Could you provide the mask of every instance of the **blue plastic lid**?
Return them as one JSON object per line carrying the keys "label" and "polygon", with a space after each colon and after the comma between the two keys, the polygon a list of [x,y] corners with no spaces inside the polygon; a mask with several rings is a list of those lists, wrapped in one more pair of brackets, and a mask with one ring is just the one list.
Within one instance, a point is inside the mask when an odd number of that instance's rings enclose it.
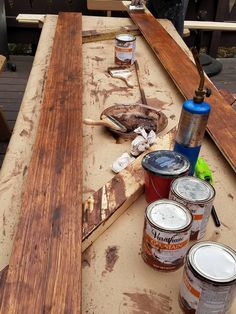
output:
{"label": "blue plastic lid", "polygon": [[183,108],[187,111],[194,114],[207,114],[209,113],[211,109],[210,105],[207,102],[197,103],[193,101],[195,100],[191,99],[190,100],[186,100],[183,104]]}
{"label": "blue plastic lid", "polygon": [[151,172],[156,175],[167,176],[174,176],[174,177],[187,172],[190,168],[190,163],[186,157],[185,157],[181,154],[174,151],[164,150],[161,150],[157,151],[151,152],[144,156],[142,160],[142,165],[144,169]]}

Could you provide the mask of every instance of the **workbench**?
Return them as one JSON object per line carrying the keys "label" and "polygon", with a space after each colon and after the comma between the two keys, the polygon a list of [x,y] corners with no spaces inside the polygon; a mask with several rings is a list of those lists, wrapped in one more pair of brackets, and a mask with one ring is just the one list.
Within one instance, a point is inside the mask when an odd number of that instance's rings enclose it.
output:
{"label": "workbench", "polygon": [[[144,263],[140,255],[144,217],[144,211],[147,204],[142,196],[119,218],[83,253],[82,275],[83,297],[82,295],[83,313],[181,313],[178,303],[178,292],[183,268],[175,272],[167,273],[156,271]],[[21,198],[36,132],[43,97],[44,85],[52,47],[57,17],[48,15],[46,18],[32,69],[23,100],[10,143],[0,174],[0,271],[8,264],[21,204]],[[83,44],[83,82],[84,86],[83,101],[83,118],[99,119],[102,110],[114,104],[140,103],[140,94],[136,77],[134,71],[131,79],[134,85],[133,89],[127,87],[123,81],[110,77],[107,72],[107,68],[114,65],[114,40],[108,40]],[[211,218],[208,225],[205,239],[222,242],[236,250],[236,221],[235,217],[236,201],[236,179],[235,174],[211,139],[206,134],[200,155],[206,159],[213,171],[215,182],[216,198],[214,203],[221,222],[221,228],[215,227]],[[146,42],[141,36],[137,36],[137,50],[136,54],[147,99],[150,106],[156,104],[167,116],[170,124],[157,141],[161,150],[169,140],[165,134],[177,125],[181,111],[182,97]],[[85,126],[83,132],[83,150],[84,200],[114,176],[110,169],[112,162],[124,152],[129,150],[130,142],[119,142],[106,130],[100,127]],[[92,17],[83,16],[83,30],[96,30],[113,29],[132,24],[130,18]],[[170,22],[164,20],[160,22],[188,55],[188,49],[176,32]],[[232,309],[232,313],[236,312],[236,299]]]}

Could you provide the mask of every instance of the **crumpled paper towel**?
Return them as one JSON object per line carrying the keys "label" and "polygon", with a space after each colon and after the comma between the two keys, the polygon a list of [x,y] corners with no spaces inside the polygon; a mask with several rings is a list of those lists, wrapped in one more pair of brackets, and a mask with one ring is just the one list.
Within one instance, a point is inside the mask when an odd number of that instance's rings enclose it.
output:
{"label": "crumpled paper towel", "polygon": [[113,172],[118,173],[122,170],[124,169],[131,163],[135,160],[135,158],[130,156],[126,151],[125,153],[123,153],[118,159],[113,162],[112,167]]}
{"label": "crumpled paper towel", "polygon": [[131,154],[134,156],[138,156],[147,149],[151,146],[157,142],[157,138],[156,133],[152,130],[151,130],[148,135],[144,128],[139,127],[133,131],[138,134],[140,134],[132,141],[131,146]]}

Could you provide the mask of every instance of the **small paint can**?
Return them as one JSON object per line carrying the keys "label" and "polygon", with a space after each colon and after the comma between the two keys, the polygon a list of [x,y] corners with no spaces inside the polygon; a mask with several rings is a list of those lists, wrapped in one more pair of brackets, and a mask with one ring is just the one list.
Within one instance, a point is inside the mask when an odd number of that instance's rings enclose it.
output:
{"label": "small paint can", "polygon": [[207,182],[197,178],[189,176],[185,176],[177,179],[172,182],[170,190],[169,198],[178,202],[186,206],[191,212],[193,216],[193,223],[191,229],[191,233],[190,240],[199,240],[204,236],[206,231],[207,225],[211,212],[215,195],[215,189]]}
{"label": "small paint can", "polygon": [[172,181],[180,176],[188,175],[190,167],[190,163],[186,157],[179,153],[173,151],[165,150],[161,150],[147,153],[142,160],[142,165],[145,170],[144,174],[145,178],[145,193],[146,201],[149,203],[162,198],[168,198],[169,195],[170,185]]}
{"label": "small paint can", "polygon": [[190,230],[192,222],[192,215],[186,207],[174,201],[166,199],[162,199],[149,204],[146,209],[143,234],[142,249],[142,256],[145,262],[156,269],[166,271],[172,271],[177,269],[183,265],[185,256],[188,249],[188,245],[190,237]]}
{"label": "small paint can", "polygon": [[230,312],[230,310],[236,290],[236,252],[229,247],[219,243],[208,241],[195,243],[189,250],[187,254],[179,295],[179,302],[181,307],[185,313],[213,314],[226,314]]}
{"label": "small paint can", "polygon": [[126,66],[125,65],[129,66],[133,64],[135,60],[136,40],[135,36],[134,36],[130,34],[120,34],[116,36],[115,41],[115,63],[118,65]]}

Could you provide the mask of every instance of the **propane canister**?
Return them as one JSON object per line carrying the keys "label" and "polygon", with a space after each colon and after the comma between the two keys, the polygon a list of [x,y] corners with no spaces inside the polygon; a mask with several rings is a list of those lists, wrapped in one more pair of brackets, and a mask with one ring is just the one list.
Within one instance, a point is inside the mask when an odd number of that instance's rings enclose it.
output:
{"label": "propane canister", "polygon": [[174,151],[181,153],[189,159],[191,166],[189,175],[193,175],[195,167],[196,162],[199,154],[207,123],[211,108],[207,102],[203,102],[199,103],[192,99],[184,102],[180,119],[176,139],[174,149]]}
{"label": "propane canister", "polygon": [[209,97],[212,91],[208,90],[204,90],[204,85],[205,77],[200,63],[198,54],[196,49],[192,49],[192,51],[196,64],[200,77],[200,83],[198,88],[195,92],[195,96],[191,99],[185,101],[183,105],[177,133],[174,147],[174,151],[178,152],[182,154],[189,159],[191,166],[190,170],[189,175],[193,175],[195,167],[200,150],[206,127],[211,108],[209,104],[204,101],[204,96]]}

